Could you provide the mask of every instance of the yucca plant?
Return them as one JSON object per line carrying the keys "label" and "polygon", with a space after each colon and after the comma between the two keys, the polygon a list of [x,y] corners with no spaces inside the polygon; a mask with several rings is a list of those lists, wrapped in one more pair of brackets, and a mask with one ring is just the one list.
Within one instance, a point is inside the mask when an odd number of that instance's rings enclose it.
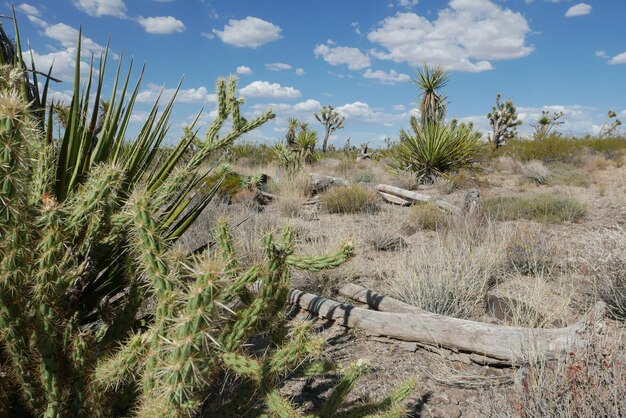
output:
{"label": "yucca plant", "polygon": [[411,133],[401,130],[399,143],[394,146],[391,151],[392,161],[390,166],[393,171],[414,173],[419,183],[432,184],[436,178],[441,176],[445,177],[449,172],[457,170],[463,167],[469,167],[476,161],[484,144],[481,138],[481,134],[470,124],[458,123],[454,120],[447,123],[429,123],[421,126],[416,117],[411,116]]}
{"label": "yucca plant", "polygon": [[[228,225],[219,225],[217,245],[184,255],[172,245],[204,208],[218,187],[203,195],[201,191],[206,174],[198,171],[204,159],[274,116],[270,111],[251,122],[240,119],[235,79],[218,81],[218,115],[198,150],[186,164],[180,159],[196,135],[188,133],[158,165],[155,159],[167,131],[172,99],[159,117],[156,104],[134,142],[124,137],[138,87],[125,99],[128,75],[117,97],[119,69],[108,108],[100,109],[105,56],[102,61],[91,107],[91,76],[81,94],[79,80],[80,43],[77,52],[74,95],[62,137],[53,142],[52,112],[43,98],[33,99],[35,92],[18,50],[0,69],[0,345],[0,416],[92,417],[125,416],[240,416],[265,413],[274,416],[294,416],[295,408],[275,390],[279,381],[287,373],[317,374],[330,368],[321,356],[322,341],[309,335],[307,325],[296,325],[289,331],[284,313],[291,267],[315,271],[339,266],[352,255],[352,245],[344,244],[336,253],[323,257],[301,257],[293,254],[292,233],[288,228],[277,243],[270,234],[262,240],[269,262],[244,271],[239,267]],[[346,372],[343,384],[334,391],[320,416],[334,416],[357,374]],[[397,412],[411,385],[407,384],[381,405],[371,405],[367,413]],[[269,344],[261,354],[246,349],[250,337],[268,334]],[[233,130],[219,139],[217,134],[227,118],[232,118]],[[218,392],[227,390],[233,402],[220,402]],[[239,376],[231,385],[225,385],[225,374]],[[3,53],[11,49],[0,42]],[[98,132],[98,120],[102,117],[102,129]]]}
{"label": "yucca plant", "polygon": [[417,78],[411,81],[422,91],[419,106],[422,126],[442,122],[445,116],[446,110],[446,97],[439,90],[446,86],[449,80],[448,74],[443,67],[439,66],[431,69],[425,63],[422,70],[417,72]]}

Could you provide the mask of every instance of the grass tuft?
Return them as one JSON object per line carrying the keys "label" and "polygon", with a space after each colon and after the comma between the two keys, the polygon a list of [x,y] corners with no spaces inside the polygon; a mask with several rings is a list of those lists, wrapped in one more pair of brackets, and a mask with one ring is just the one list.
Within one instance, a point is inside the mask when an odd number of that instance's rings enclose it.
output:
{"label": "grass tuft", "polygon": [[375,191],[360,184],[350,184],[350,185],[331,188],[331,189],[321,196],[321,201],[325,208],[331,213],[338,213],[342,214],[353,213],[368,213],[377,212],[380,208],[380,199],[378,195]]}
{"label": "grass tuft", "polygon": [[549,194],[541,194],[530,197],[500,196],[485,199],[483,206],[485,214],[490,218],[503,221],[510,220],[525,219],[548,223],[559,223],[569,221],[577,221],[585,217],[587,213],[585,205],[574,199],[569,197]]}

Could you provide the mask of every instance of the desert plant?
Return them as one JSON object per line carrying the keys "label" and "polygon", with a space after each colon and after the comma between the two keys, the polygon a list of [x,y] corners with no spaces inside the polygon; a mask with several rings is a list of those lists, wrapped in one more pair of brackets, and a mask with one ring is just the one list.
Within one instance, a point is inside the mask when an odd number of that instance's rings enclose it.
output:
{"label": "desert plant", "polygon": [[432,202],[428,202],[423,204],[417,204],[410,208],[409,218],[418,228],[435,231],[443,227],[445,227],[449,220],[449,213],[440,208],[439,206]]}
{"label": "desert plant", "polygon": [[525,179],[533,181],[539,185],[546,184],[550,175],[550,171],[541,161],[537,160],[532,160],[521,164],[520,170],[522,175]]}
{"label": "desert plant", "polygon": [[325,132],[323,141],[322,146],[322,152],[326,153],[327,149],[327,144],[330,137],[332,133],[338,129],[342,129],[345,117],[341,116],[338,112],[334,110],[333,106],[328,105],[321,108],[320,113],[315,113],[315,118],[324,126]]}
{"label": "desert plant", "polygon": [[600,129],[599,137],[604,138],[609,138],[617,136],[619,128],[622,124],[621,120],[617,119],[617,113],[609,109],[608,114],[608,120],[606,124],[602,126],[601,131]]}
{"label": "desert plant", "polygon": [[[293,254],[293,230],[286,228],[279,243],[269,234],[263,240],[268,265],[241,270],[227,223],[220,224],[216,246],[185,257],[172,248],[166,223],[169,206],[178,201],[183,179],[195,170],[193,165],[180,168],[152,189],[150,180],[126,189],[126,165],[115,161],[96,163],[82,179],[80,188],[70,191],[63,202],[50,193],[55,180],[52,174],[56,165],[54,149],[45,145],[43,135],[16,88],[0,91],[0,148],[2,176],[0,222],[2,260],[0,264],[0,322],[2,371],[12,378],[0,381],[0,386],[17,404],[2,403],[0,413],[51,417],[80,416],[196,416],[200,411],[233,416],[265,412],[274,416],[295,415],[295,408],[277,392],[277,383],[289,372],[313,376],[331,368],[322,356],[323,341],[310,335],[308,323],[296,324],[289,332],[283,310],[287,301],[291,268],[319,270],[337,267],[352,255],[352,245],[346,242],[337,253],[321,257],[303,257]],[[333,416],[365,367],[361,361],[349,367],[319,413],[323,417]],[[398,409],[413,385],[411,381],[392,394],[388,401],[363,410],[375,414]],[[114,271],[122,292],[102,294],[93,289],[94,279],[107,275],[107,271]],[[247,338],[260,333],[270,335],[269,344],[261,357],[245,350]],[[105,265],[98,260],[108,247],[118,249],[116,258]],[[95,309],[85,307],[83,289],[91,289],[89,297],[97,297]],[[224,388],[223,374],[238,376],[235,384]],[[227,390],[230,401],[218,402],[218,392]],[[19,69],[13,73],[15,86],[19,86],[22,77]],[[149,299],[156,308],[138,309]]]}
{"label": "desert plant", "polygon": [[380,199],[375,191],[360,184],[356,183],[350,185],[334,187],[329,190],[321,196],[321,201],[325,208],[331,213],[340,213],[375,212],[379,210]]}
{"label": "desert plant", "polygon": [[447,85],[449,78],[445,69],[441,66],[437,66],[432,70],[425,63],[422,70],[418,71],[417,78],[412,81],[422,92],[419,107],[421,118],[421,126],[425,126],[442,122],[445,116],[446,110],[446,97],[438,91]]}
{"label": "desert plant", "polygon": [[582,219],[587,213],[586,207],[578,201],[570,197],[560,195],[544,194],[541,194],[529,197],[499,196],[485,199],[483,206],[484,212],[489,217],[500,220],[504,220],[527,219],[550,223],[556,223],[568,221],[576,221]]}
{"label": "desert plant", "polygon": [[416,118],[411,116],[411,127],[413,134],[400,130],[400,141],[392,150],[392,156],[391,169],[395,171],[406,171],[414,174],[419,183],[432,184],[439,176],[446,176],[446,173],[470,166],[476,162],[483,146],[480,133],[470,124],[459,123],[452,121],[446,124],[436,123],[420,126]]}
{"label": "desert plant", "polygon": [[564,115],[564,112],[561,111],[550,114],[550,112],[544,110],[541,117],[536,124],[531,124],[531,126],[534,130],[533,139],[538,140],[543,140],[547,138],[552,135],[555,135],[555,127],[565,124],[561,119]]}
{"label": "desert plant", "polygon": [[507,141],[515,137],[517,128],[522,122],[517,119],[517,112],[512,100],[509,99],[500,104],[500,93],[496,97],[496,102],[492,110],[487,116],[490,122],[492,129],[492,133],[489,139],[492,144],[497,148],[501,147],[507,143]]}
{"label": "desert plant", "polygon": [[304,151],[293,149],[282,143],[277,143],[273,146],[272,150],[274,157],[279,167],[286,173],[287,177],[292,178],[300,172],[305,162],[305,156]]}

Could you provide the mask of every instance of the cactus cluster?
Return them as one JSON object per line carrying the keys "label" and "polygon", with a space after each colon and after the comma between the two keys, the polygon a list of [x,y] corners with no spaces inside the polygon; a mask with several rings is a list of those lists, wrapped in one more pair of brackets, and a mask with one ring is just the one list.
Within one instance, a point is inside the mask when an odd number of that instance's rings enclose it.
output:
{"label": "cactus cluster", "polygon": [[[207,194],[198,193],[206,177],[197,170],[206,157],[273,117],[271,111],[250,122],[240,118],[235,79],[218,81],[218,116],[194,155],[185,163],[181,158],[196,136],[190,132],[160,163],[154,159],[166,131],[171,101],[160,119],[155,108],[135,142],[125,143],[124,132],[133,105],[120,98],[111,101],[104,114],[94,111],[88,118],[89,88],[79,95],[79,65],[76,66],[75,94],[68,111],[68,123],[61,138],[52,141],[52,112],[35,93],[19,55],[0,69],[0,416],[91,417],[129,416],[148,417],[233,416],[295,416],[297,409],[278,392],[280,380],[291,374],[316,375],[332,368],[323,356],[323,341],[310,333],[310,326],[304,323],[290,327],[285,313],[291,268],[317,270],[337,267],[352,255],[352,245],[344,244],[336,253],[321,257],[302,257],[293,253],[293,232],[287,227],[279,240],[268,234],[263,241],[268,263],[243,270],[237,263],[237,253],[227,223],[218,224],[218,243],[185,255],[173,245],[211,199],[219,184]],[[363,366],[348,370],[320,414],[333,417]],[[382,403],[369,406],[360,414],[398,411],[411,385],[407,383]],[[227,117],[233,120],[232,131],[219,139],[217,134]],[[97,82],[96,106],[100,105],[102,78]],[[96,121],[102,115],[102,128],[95,132]]]}

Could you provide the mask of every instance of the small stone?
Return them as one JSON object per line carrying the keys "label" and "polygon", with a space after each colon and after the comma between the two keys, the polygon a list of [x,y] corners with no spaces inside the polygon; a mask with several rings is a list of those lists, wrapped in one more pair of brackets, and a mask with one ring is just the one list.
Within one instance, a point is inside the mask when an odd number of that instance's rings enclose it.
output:
{"label": "small stone", "polygon": [[443,418],[460,418],[462,414],[459,407],[455,405],[446,405],[441,407],[434,409],[433,414],[434,417]]}
{"label": "small stone", "polygon": [[401,342],[400,344],[400,348],[404,351],[409,352],[413,352],[417,351],[418,347],[418,346],[416,343],[412,342]]}

